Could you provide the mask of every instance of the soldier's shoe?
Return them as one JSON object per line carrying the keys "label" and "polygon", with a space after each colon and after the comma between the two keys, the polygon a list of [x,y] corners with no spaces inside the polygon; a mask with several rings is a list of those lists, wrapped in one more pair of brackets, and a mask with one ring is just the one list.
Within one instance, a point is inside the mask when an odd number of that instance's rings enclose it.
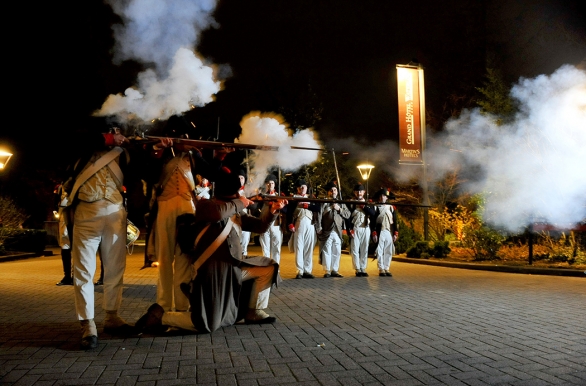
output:
{"label": "soldier's shoe", "polygon": [[366,272],[362,272],[362,276],[364,277],[368,277],[370,275]]}
{"label": "soldier's shoe", "polygon": [[313,274],[309,273],[303,273],[302,277],[304,278],[308,278],[312,279],[316,277]]}
{"label": "soldier's shoe", "polygon": [[111,335],[131,335],[136,333],[135,327],[130,325],[124,320],[118,316],[116,311],[106,311],[106,318],[105,318],[103,331]]}
{"label": "soldier's shoe", "polygon": [[155,303],[149,307],[146,314],[141,317],[135,324],[135,330],[139,333],[147,332],[156,333],[162,332],[165,330],[162,324],[162,319],[164,312],[164,310],[159,304]]}
{"label": "soldier's shoe", "polygon": [[329,278],[332,276],[328,273],[326,273],[322,276],[325,278]]}
{"label": "soldier's shoe", "polygon": [[295,278],[296,279],[302,279],[303,277],[304,276],[300,273],[298,273]]}
{"label": "soldier's shoe", "polygon": [[69,286],[73,285],[73,279],[70,277],[65,276],[60,282],[56,283],[57,286]]}
{"label": "soldier's shoe", "polygon": [[385,274],[385,276],[390,277],[392,277],[392,274],[388,271],[386,271]]}
{"label": "soldier's shoe", "polygon": [[264,310],[254,309],[253,310],[249,310],[245,318],[245,324],[271,324],[275,322],[277,318],[269,316]]}
{"label": "soldier's shoe", "polygon": [[83,350],[87,350],[94,349],[98,347],[98,337],[95,335],[90,335],[83,338],[82,337],[81,344],[81,349]]}
{"label": "soldier's shoe", "polygon": [[343,277],[343,275],[342,275],[336,271],[332,271],[331,274],[332,277]]}
{"label": "soldier's shoe", "polygon": [[80,346],[82,350],[88,350],[97,348],[98,346],[97,328],[93,319],[89,319],[85,320],[80,321],[82,336],[81,344]]}
{"label": "soldier's shoe", "polygon": [[380,272],[379,275],[381,277],[385,277],[386,275],[386,273],[384,272]]}

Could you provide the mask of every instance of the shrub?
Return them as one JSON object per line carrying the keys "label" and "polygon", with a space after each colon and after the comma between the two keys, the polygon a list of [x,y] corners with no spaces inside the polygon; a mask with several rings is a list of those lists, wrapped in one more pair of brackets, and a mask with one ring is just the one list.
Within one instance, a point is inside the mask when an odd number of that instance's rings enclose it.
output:
{"label": "shrub", "polygon": [[449,246],[449,241],[436,241],[431,251],[430,250],[431,255],[432,255],[437,258],[443,258],[447,256],[451,251],[450,247]]}
{"label": "shrub", "polygon": [[424,253],[428,258],[429,256],[429,246],[428,242],[424,241],[417,241],[414,246],[413,246],[407,250],[406,256],[410,258],[422,258]]}
{"label": "shrub", "polygon": [[404,253],[410,249],[414,245],[419,241],[423,240],[423,236],[415,230],[412,221],[410,221],[410,225],[408,225],[398,216],[397,224],[399,232],[399,236],[395,243],[395,254],[399,254]]}
{"label": "shrub", "polygon": [[46,230],[24,229],[17,229],[12,234],[4,240],[4,247],[6,251],[32,252],[39,253],[44,251],[46,244],[47,233]]}
{"label": "shrub", "polygon": [[476,229],[470,229],[466,230],[466,236],[462,243],[464,247],[472,249],[475,260],[493,260],[498,259],[498,252],[504,241],[506,238],[497,231],[486,226],[482,226]]}

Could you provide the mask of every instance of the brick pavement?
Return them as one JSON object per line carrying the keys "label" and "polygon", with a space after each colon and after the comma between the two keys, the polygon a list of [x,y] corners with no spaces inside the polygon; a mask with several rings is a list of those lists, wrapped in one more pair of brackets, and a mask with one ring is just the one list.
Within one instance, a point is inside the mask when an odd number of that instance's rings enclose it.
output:
{"label": "brick pavement", "polygon": [[[279,319],[275,325],[237,325],[208,334],[195,334],[117,338],[101,333],[99,349],[88,352],[79,351],[79,327],[75,320],[72,287],[58,287],[54,284],[61,279],[60,255],[0,263],[0,385],[6,385],[265,385],[290,384],[325,385],[586,385],[586,281],[582,278],[480,271],[392,262],[392,278],[377,277],[375,263],[369,261],[369,278],[354,278],[349,256],[343,255],[342,278],[321,278],[321,268],[315,263],[314,272],[319,278],[296,280],[293,258],[284,247],[281,272],[285,280],[272,294],[269,311]],[[155,299],[157,269],[142,269],[142,247],[137,246],[128,259],[121,316],[135,322]],[[96,318],[100,332],[104,313],[98,306]],[[101,290],[96,289],[96,303],[101,304]],[[251,247],[252,255],[259,247]]]}

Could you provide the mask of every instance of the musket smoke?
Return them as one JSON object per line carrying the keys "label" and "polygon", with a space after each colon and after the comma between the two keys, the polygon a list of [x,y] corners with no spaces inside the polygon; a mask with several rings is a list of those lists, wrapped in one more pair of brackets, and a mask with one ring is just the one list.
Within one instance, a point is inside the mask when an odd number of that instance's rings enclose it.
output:
{"label": "musket smoke", "polygon": [[254,168],[249,179],[251,183],[249,189],[258,189],[262,186],[270,168],[278,166],[283,171],[294,171],[319,159],[320,151],[291,149],[292,146],[315,148],[321,148],[321,145],[317,139],[317,135],[310,129],[303,130],[292,136],[287,124],[279,114],[252,112],[243,118],[240,124],[242,132],[236,142],[264,145],[279,146],[279,151],[259,151],[253,150],[249,160],[254,163]]}
{"label": "musket smoke", "polygon": [[215,8],[216,0],[175,0],[162,2],[151,0],[132,0],[128,1],[106,0],[122,19],[124,24],[113,26],[116,42],[114,57],[115,62],[132,59],[151,67],[138,75],[137,83],[132,87],[127,88],[123,94],[110,95],[99,110],[93,115],[102,116],[114,116],[123,123],[132,122],[145,123],[157,119],[166,119],[173,115],[187,111],[197,106],[202,106],[212,101],[215,94],[221,90],[221,83],[215,76],[217,70],[214,66],[205,64],[194,51],[201,31],[216,23],[211,15]]}
{"label": "musket smoke", "polygon": [[512,122],[499,126],[495,123],[497,118],[487,114],[481,114],[478,109],[463,111],[460,117],[447,122],[445,142],[450,144],[460,152],[450,152],[443,149],[432,149],[428,164],[440,174],[456,168],[476,170],[475,175],[464,182],[464,188],[471,193],[482,193],[486,200],[484,216],[486,221],[513,231],[518,231],[531,222],[538,220],[558,224],[578,223],[586,218],[586,175],[584,168],[586,159],[586,72],[572,65],[564,65],[551,75],[541,75],[533,79],[521,78],[511,91],[511,97],[518,102],[519,110]]}

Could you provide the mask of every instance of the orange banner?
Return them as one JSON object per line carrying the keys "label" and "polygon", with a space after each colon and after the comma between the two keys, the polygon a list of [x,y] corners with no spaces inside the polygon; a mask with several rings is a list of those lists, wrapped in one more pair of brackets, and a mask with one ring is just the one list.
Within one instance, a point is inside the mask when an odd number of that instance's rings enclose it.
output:
{"label": "orange banner", "polygon": [[399,122],[399,132],[400,162],[411,163],[423,163],[422,152],[420,102],[419,69],[415,68],[397,67],[398,102]]}

